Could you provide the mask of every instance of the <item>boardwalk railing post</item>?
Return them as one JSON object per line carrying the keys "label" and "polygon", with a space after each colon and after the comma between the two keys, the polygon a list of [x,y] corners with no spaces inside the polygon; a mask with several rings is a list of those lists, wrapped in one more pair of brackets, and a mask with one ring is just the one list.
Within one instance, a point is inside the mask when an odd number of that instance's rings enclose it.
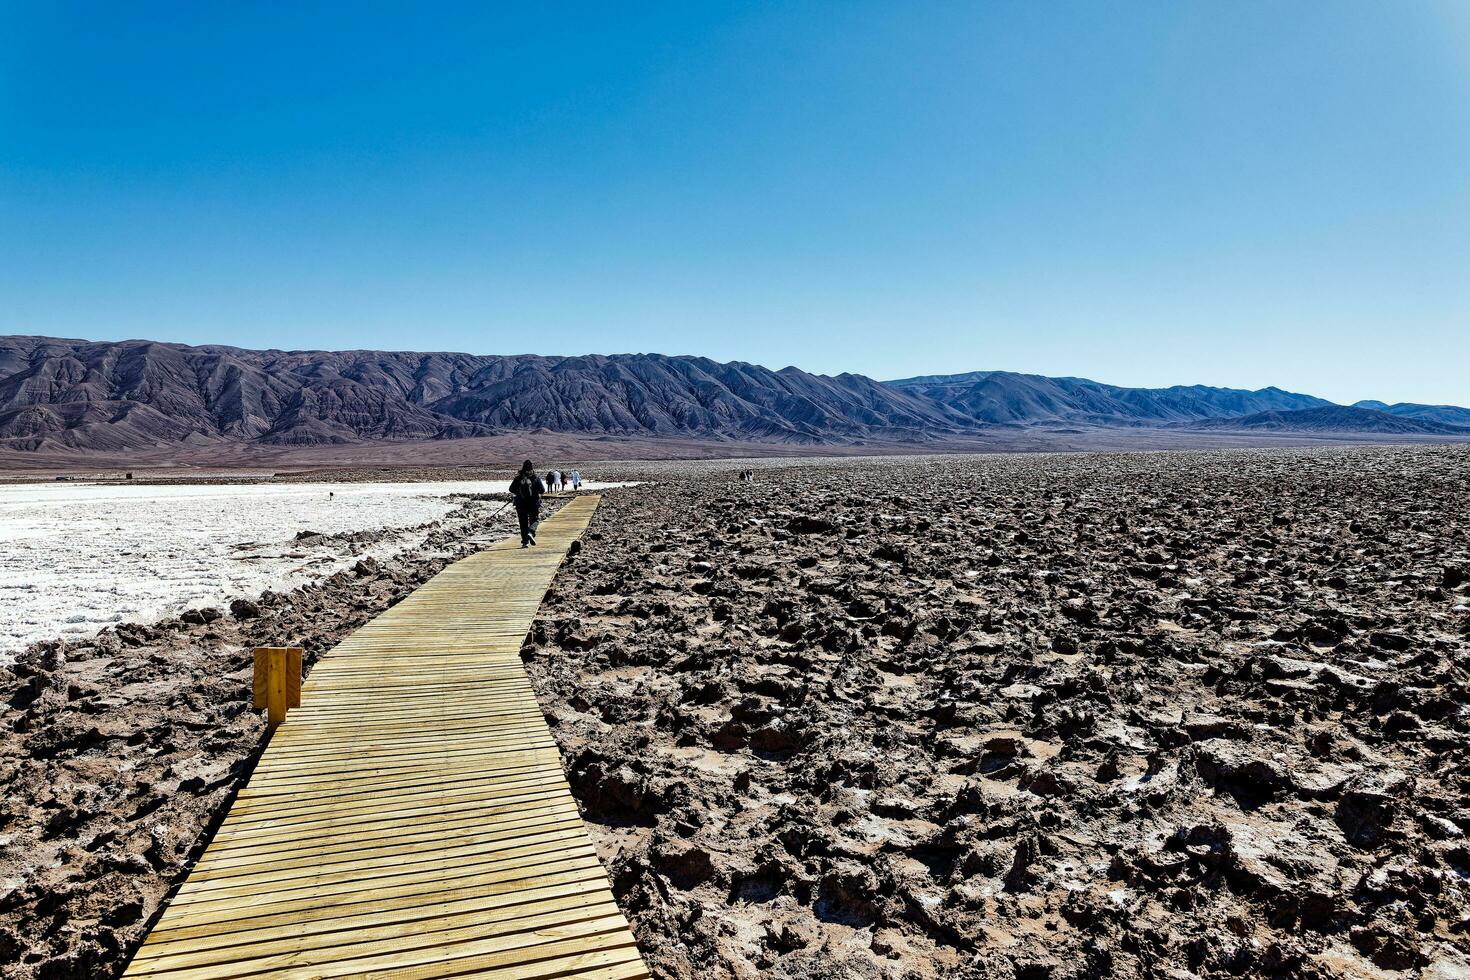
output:
{"label": "boardwalk railing post", "polygon": [[300,706],[302,648],[257,647],[254,652],[253,702],[256,709],[265,709],[270,730],[274,731],[285,720],[287,709]]}

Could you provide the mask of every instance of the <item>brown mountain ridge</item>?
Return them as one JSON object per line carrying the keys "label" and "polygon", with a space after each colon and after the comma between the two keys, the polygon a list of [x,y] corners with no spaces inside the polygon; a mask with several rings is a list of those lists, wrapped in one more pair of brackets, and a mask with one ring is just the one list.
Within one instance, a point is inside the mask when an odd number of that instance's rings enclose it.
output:
{"label": "brown mountain ridge", "polygon": [[186,345],[140,340],[102,342],[29,336],[0,336],[0,448],[22,452],[135,450],[232,444],[311,446],[364,442],[435,440],[541,431],[583,435],[821,446],[877,442],[919,446],[996,431],[1070,427],[1227,429],[1320,432],[1341,425],[1342,430],[1383,434],[1470,434],[1470,428],[1363,408],[1343,409],[1320,398],[1269,388],[1252,391],[1194,385],[1155,389],[1124,388],[1081,379],[994,372],[916,378],[884,383],[854,373],[833,376],[690,356],[630,354],[565,357],[371,351],[286,351]]}

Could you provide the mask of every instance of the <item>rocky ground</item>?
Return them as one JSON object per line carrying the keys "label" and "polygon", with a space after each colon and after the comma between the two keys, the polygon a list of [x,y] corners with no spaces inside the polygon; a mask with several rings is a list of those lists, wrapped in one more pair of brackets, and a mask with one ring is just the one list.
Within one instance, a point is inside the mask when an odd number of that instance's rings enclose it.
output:
{"label": "rocky ground", "polygon": [[736,481],[733,466],[664,466],[654,487],[607,495],[580,553],[560,575],[524,649],[573,785],[657,978],[969,978],[1268,976],[1470,976],[1470,780],[1465,742],[1470,679],[1470,451],[1454,448],[1002,457],[759,467],[754,484]]}
{"label": "rocky ground", "polygon": [[[578,797],[657,978],[966,978],[1264,976],[1470,976],[1470,782],[1464,744],[1470,633],[1470,450],[1404,449],[637,464],[597,475],[655,482],[608,493],[582,548],[558,577],[524,650]],[[314,657],[459,555],[509,528],[496,503],[471,502],[396,560],[343,572],[305,588],[149,626],[121,626],[84,645],[39,644],[0,678],[0,976],[60,978],[115,975],[253,764],[264,732],[249,704],[249,646],[293,641]]]}
{"label": "rocky ground", "polygon": [[[261,644],[302,646],[307,665],[351,631],[390,606],[450,562],[479,546],[469,542],[505,536],[515,521],[498,501],[469,501],[446,518],[420,528],[421,544],[387,561],[364,558],[354,567],[288,593],[238,599],[227,608],[197,609],[158,624],[118,626],[85,643],[38,643],[0,674],[0,976],[50,980],[115,976],[142,939],[161,902],[202,848],[206,831],[220,819],[263,747],[264,719],[251,709],[252,647]],[[369,534],[338,535],[350,544],[372,540]]]}

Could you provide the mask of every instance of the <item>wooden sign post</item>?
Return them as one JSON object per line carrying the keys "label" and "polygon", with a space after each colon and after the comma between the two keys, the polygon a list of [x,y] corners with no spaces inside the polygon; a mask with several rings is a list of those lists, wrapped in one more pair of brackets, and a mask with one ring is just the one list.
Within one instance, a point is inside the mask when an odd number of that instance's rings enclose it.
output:
{"label": "wooden sign post", "polygon": [[288,708],[300,706],[302,661],[302,649],[291,647],[257,647],[254,651],[253,701],[255,709],[266,709],[269,727],[272,732],[284,721]]}

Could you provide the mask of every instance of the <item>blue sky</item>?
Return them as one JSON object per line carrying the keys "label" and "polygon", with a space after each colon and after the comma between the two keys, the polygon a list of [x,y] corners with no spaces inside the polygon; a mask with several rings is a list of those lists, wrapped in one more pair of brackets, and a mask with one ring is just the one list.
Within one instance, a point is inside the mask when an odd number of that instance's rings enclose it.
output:
{"label": "blue sky", "polygon": [[991,368],[1086,376],[1119,384],[1275,384],[1348,402],[1363,397],[1470,404],[1470,2],[896,2],[621,4],[0,3],[0,332],[265,346],[561,353],[660,351],[889,377]]}

